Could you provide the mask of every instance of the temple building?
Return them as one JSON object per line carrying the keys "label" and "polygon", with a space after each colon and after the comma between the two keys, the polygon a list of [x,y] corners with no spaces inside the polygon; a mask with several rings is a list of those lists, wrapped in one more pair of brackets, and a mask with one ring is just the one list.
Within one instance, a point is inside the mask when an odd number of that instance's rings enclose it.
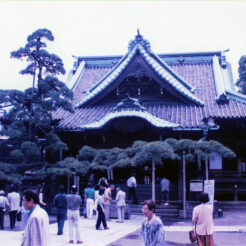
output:
{"label": "temple building", "polygon": [[[246,96],[237,92],[234,84],[231,67],[226,58],[225,51],[186,53],[156,54],[151,50],[150,43],[138,32],[134,40],[130,41],[128,47],[128,51],[124,56],[77,57],[73,68],[68,77],[67,84],[74,93],[73,105],[75,109],[74,113],[58,110],[54,117],[59,120],[57,131],[62,139],[66,141],[75,155],[82,146],[87,145],[99,148],[126,147],[130,145],[136,140],[143,140],[148,141],[163,140],[170,137],[179,139],[184,138],[190,138],[195,140],[206,139],[217,140],[229,147],[237,154],[237,160],[210,163],[210,170],[214,175],[215,179],[220,180],[218,174],[224,172],[240,173],[242,167],[241,162],[245,159],[243,151],[246,135],[245,127],[246,113]],[[169,169],[175,173],[175,168]]]}

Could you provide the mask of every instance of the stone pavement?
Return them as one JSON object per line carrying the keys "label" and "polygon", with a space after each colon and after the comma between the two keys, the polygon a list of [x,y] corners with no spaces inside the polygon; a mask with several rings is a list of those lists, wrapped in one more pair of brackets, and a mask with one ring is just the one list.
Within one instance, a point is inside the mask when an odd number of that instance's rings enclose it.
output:
{"label": "stone pavement", "polygon": [[[142,244],[139,238],[139,230],[144,217],[142,216],[132,215],[130,220],[125,220],[125,223],[116,223],[115,219],[108,222],[109,230],[96,231],[95,226],[96,218],[88,219],[81,217],[80,224],[80,228],[81,236],[85,246],[103,246],[110,245],[137,246]],[[246,211],[237,211],[224,212],[224,217],[214,219],[216,233],[226,233],[225,235],[241,232],[246,232]],[[187,233],[191,228],[191,220],[185,220],[185,221],[178,219],[164,221],[166,233],[166,240],[174,243],[179,240],[183,241],[188,239]],[[14,231],[10,231],[8,227],[4,231],[0,231],[0,245],[15,246],[19,246],[21,241],[22,233],[19,229],[21,224],[18,222]],[[50,246],[67,246],[72,244],[68,244],[68,225],[65,221],[64,231],[64,235],[60,236],[56,236],[57,230],[57,223],[50,224]],[[7,227],[9,219],[6,215],[5,222]],[[187,245],[182,243],[183,244],[166,244],[169,245]],[[114,243],[121,239],[121,244]],[[179,233],[180,237],[174,236]],[[241,244],[230,244],[239,246]],[[125,238],[129,240],[126,241],[122,240]],[[245,234],[240,233],[245,238]],[[54,220],[53,216],[50,220]]]}
{"label": "stone pavement", "polygon": [[[141,222],[143,218],[142,216],[136,216],[132,215],[130,220],[126,220],[125,223],[117,223],[115,219],[107,223],[110,228],[109,230],[103,230],[99,231],[95,229],[96,218],[88,219],[81,217],[80,223],[80,227],[81,237],[84,242],[83,246],[105,246],[139,229]],[[20,225],[19,221],[16,225],[15,230],[11,231],[6,226],[6,230],[0,232],[0,245],[13,246],[20,246],[23,231],[19,231]],[[60,236],[56,236],[57,230],[57,223],[50,224],[50,246],[67,246],[72,244],[68,244],[69,239],[68,236],[68,224],[65,220],[64,231],[64,235]],[[5,222],[7,223],[9,218],[7,216]],[[4,242],[4,244],[1,243]]]}

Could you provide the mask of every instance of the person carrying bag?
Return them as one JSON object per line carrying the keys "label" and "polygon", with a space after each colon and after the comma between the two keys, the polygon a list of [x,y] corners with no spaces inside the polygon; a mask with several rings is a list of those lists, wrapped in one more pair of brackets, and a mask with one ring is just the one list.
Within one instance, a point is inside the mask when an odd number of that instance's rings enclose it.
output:
{"label": "person carrying bag", "polygon": [[209,198],[207,193],[201,193],[199,200],[201,203],[200,205],[196,206],[193,210],[192,222],[195,224],[195,229],[193,234],[193,232],[191,233],[190,233],[192,240],[195,239],[194,232],[196,234],[197,241],[197,245],[200,246],[214,246],[213,234],[214,230],[213,217],[213,208],[209,203],[208,205]]}

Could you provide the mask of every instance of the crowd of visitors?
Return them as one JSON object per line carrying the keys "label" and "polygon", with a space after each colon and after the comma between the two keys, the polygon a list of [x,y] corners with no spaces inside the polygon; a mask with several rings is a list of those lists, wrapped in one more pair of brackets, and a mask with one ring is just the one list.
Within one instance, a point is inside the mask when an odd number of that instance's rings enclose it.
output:
{"label": "crowd of visitors", "polygon": [[[94,174],[90,176],[87,186],[84,191],[84,198],[77,194],[78,189],[74,184],[70,189],[69,194],[66,194],[64,185],[59,187],[59,192],[54,198],[54,203],[57,213],[57,226],[58,228],[57,235],[63,235],[64,221],[68,221],[69,238],[68,242],[71,244],[83,244],[80,233],[80,210],[83,199],[85,207],[85,218],[92,219],[96,213],[95,230],[109,230],[107,221],[110,221],[110,215],[112,202],[117,209],[118,223],[124,223],[126,203],[126,193],[119,187],[115,188],[113,184],[108,184],[107,180],[103,177],[99,180],[98,184],[95,183]],[[46,204],[43,200],[43,196],[42,187],[40,186],[33,190],[26,190],[22,195],[22,203],[20,194],[16,190],[14,185],[11,185],[10,190],[6,198],[4,190],[0,190],[0,229],[4,230],[4,213],[8,208],[10,221],[10,228],[14,229],[18,214],[22,214],[22,222],[21,227],[24,232],[21,246],[48,246],[48,233],[49,218],[45,208]],[[193,211],[193,229],[196,233],[197,241],[199,246],[213,246],[213,222],[212,217],[213,211],[212,206],[207,204],[208,200],[208,194],[202,193],[200,197],[201,205],[196,206]],[[145,217],[141,227],[141,236],[146,246],[165,246],[165,232],[163,224],[160,218],[155,215],[156,204],[151,200],[143,202],[142,211]],[[134,174],[127,180],[128,192],[128,199],[133,198],[133,203],[137,203],[136,192],[137,183]],[[165,176],[161,181],[161,189],[165,204],[169,199],[168,195],[170,183]]]}

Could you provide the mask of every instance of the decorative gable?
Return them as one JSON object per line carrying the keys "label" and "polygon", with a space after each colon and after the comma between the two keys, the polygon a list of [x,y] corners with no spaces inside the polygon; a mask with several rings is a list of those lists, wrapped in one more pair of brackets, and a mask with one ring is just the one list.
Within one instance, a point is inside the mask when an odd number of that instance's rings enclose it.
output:
{"label": "decorative gable", "polygon": [[[128,77],[137,77],[138,79],[142,77],[147,77],[151,78],[154,77],[159,84],[159,88],[160,94],[163,92],[163,88],[173,95],[182,100],[197,105],[202,106],[205,104],[201,100],[194,95],[195,88],[185,81],[177,74],[155,54],[151,52],[149,42],[143,39],[139,32],[134,41],[131,41],[129,45],[129,52],[113,67],[111,71],[107,74],[94,86],[88,91],[88,95],[79,103],[75,106],[79,108],[85,105],[93,105],[111,92],[116,88],[116,95],[119,90],[119,86],[122,81]],[[135,64],[138,69],[133,69]],[[138,90],[141,94],[141,88],[140,91]]]}

